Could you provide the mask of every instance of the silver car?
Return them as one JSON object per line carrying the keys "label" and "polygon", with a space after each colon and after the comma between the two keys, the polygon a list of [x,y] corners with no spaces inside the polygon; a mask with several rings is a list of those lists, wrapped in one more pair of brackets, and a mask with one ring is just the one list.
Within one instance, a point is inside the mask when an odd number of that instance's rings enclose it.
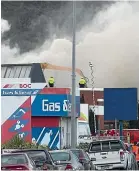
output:
{"label": "silver car", "polygon": [[59,170],[84,170],[84,169],[83,165],[79,162],[79,159],[75,156],[77,155],[73,154],[71,150],[54,150],[56,151],[51,151],[50,153],[52,157],[53,161],[54,159],[55,164],[59,166]]}

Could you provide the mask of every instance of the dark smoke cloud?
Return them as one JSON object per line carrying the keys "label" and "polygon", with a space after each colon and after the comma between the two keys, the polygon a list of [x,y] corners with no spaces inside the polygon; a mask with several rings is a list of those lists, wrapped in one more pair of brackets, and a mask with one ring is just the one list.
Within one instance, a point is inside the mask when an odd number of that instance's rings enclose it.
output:
{"label": "dark smoke cloud", "polygon": [[[12,48],[18,45],[20,49],[20,53],[27,52],[34,49],[39,46],[40,46],[48,39],[55,35],[58,38],[66,36],[71,36],[72,32],[72,2],[60,1],[46,1],[3,1],[1,5],[1,17],[6,20],[8,20],[9,24],[11,25],[11,29],[2,36],[2,41],[9,40],[11,48]],[[81,29],[86,24],[91,21],[96,12],[100,11],[103,8],[111,4],[111,2],[91,1],[93,2],[87,1],[89,2],[77,2],[77,31]]]}
{"label": "dark smoke cloud", "polygon": [[[139,87],[139,81],[138,77],[139,69],[139,2],[118,2],[113,4],[106,2],[77,2],[77,30],[76,63],[76,67],[80,68],[86,76],[90,79],[90,70],[88,65],[89,61],[92,61],[94,68],[94,75],[95,87]],[[2,39],[2,45],[1,49],[2,53],[2,63],[22,63],[43,62],[47,62],[58,65],[67,66],[71,66],[72,46],[71,38],[72,32],[72,2],[2,2]],[[90,83],[87,84],[91,87]]]}

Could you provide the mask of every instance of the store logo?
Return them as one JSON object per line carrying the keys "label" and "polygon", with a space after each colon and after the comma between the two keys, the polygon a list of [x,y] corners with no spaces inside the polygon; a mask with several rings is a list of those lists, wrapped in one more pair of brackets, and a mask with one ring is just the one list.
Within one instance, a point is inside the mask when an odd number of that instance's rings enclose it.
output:
{"label": "store logo", "polygon": [[19,88],[31,88],[31,84],[19,84]]}
{"label": "store logo", "polygon": [[69,100],[64,100],[63,103],[63,111],[67,111],[70,112],[71,110],[71,102],[70,104]]}
{"label": "store logo", "polygon": [[[65,111],[63,112],[67,112],[71,111],[71,102],[70,104],[69,100],[64,100],[62,104],[59,102],[49,102],[49,100],[47,99],[43,99],[42,102],[42,111],[47,112],[53,111],[54,112],[58,112],[62,110]],[[61,108],[62,105],[62,109]]]}
{"label": "store logo", "polygon": [[60,111],[60,103],[55,102],[57,103],[51,102],[50,103],[47,99],[43,99],[45,100],[42,100],[42,110],[45,112],[52,111],[56,111],[56,112]]}
{"label": "store logo", "polygon": [[15,86],[15,84],[7,84],[2,87],[4,88],[11,88]]}

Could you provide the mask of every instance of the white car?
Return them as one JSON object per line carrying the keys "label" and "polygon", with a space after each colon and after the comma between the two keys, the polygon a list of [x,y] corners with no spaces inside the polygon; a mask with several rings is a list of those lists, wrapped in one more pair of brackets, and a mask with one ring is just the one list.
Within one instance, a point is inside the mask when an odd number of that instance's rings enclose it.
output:
{"label": "white car", "polygon": [[98,140],[90,143],[88,150],[88,153],[96,168],[96,170],[100,170],[115,169],[120,169],[127,170],[129,167],[129,154],[125,147],[124,143],[122,141],[114,139],[108,139],[106,140]]}

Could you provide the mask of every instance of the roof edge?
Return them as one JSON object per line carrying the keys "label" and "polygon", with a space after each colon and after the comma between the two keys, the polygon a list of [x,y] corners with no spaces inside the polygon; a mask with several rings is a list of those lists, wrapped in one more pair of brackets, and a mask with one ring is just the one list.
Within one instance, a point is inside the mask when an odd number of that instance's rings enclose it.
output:
{"label": "roof edge", "polygon": [[95,89],[91,88],[79,88],[80,91],[104,91],[104,88],[93,88]]}

